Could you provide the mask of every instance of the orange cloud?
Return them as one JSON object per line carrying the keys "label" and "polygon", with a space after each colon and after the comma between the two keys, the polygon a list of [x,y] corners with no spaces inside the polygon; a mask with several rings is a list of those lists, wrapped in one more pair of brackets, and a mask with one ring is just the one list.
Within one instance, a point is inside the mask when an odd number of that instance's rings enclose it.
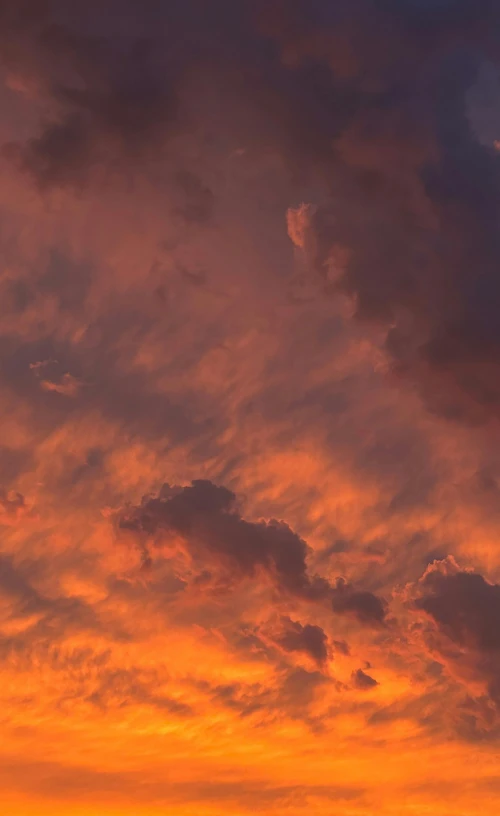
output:
{"label": "orange cloud", "polygon": [[0,4],[1,141],[0,398],[0,805],[8,816],[63,814],[115,816],[290,814],[471,816],[497,813],[499,516],[497,262],[497,155],[466,104],[478,54],[494,62],[498,15],[492,3],[454,0],[437,11],[427,3],[280,3],[173,2],[170,9],[132,0],[60,4],[8,0]]}

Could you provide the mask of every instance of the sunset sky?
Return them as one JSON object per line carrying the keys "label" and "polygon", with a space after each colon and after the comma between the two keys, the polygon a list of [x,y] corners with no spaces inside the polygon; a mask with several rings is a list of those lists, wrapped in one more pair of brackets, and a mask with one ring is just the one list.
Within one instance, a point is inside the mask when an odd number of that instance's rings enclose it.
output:
{"label": "sunset sky", "polygon": [[495,816],[500,810],[500,8],[499,0],[0,0],[0,812],[6,816]]}

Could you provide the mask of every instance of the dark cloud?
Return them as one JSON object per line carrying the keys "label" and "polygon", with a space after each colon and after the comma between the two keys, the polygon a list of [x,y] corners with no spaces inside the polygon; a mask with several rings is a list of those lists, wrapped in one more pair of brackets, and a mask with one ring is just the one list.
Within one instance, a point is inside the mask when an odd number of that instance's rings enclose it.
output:
{"label": "dark cloud", "polygon": [[195,480],[191,486],[177,489],[165,485],[158,498],[146,498],[141,506],[125,511],[119,522],[121,528],[151,535],[158,533],[182,535],[189,543],[190,549],[204,559],[210,558],[215,559],[239,577],[252,577],[261,569],[270,576],[280,590],[310,600],[327,599],[331,588],[326,580],[318,576],[309,576],[307,569],[307,558],[309,550],[307,544],[283,522],[272,520],[268,522],[249,522],[242,518],[236,508],[236,497],[231,491],[206,480]]}
{"label": "dark cloud", "polygon": [[[109,173],[124,167],[123,161],[136,162],[161,154],[166,135],[176,116],[175,84],[165,58],[168,52],[161,48],[154,37],[143,36],[132,28],[128,33],[119,24],[113,34],[99,30],[99,16],[94,19],[97,29],[88,26],[82,14],[83,5],[77,7],[73,16],[68,18],[56,4],[46,4],[45,9],[37,4],[35,17],[28,15],[25,26],[11,13],[3,12],[11,26],[21,30],[24,40],[14,52],[4,41],[2,52],[8,65],[30,72],[38,71],[37,77],[49,99],[51,112],[42,126],[41,133],[21,145],[9,145],[8,153],[30,174],[42,189],[54,186],[82,187],[93,172],[103,168]],[[88,10],[97,10],[91,3]]]}
{"label": "dark cloud", "polygon": [[[358,318],[378,321],[390,327],[386,348],[395,361],[394,373],[415,378],[429,407],[449,417],[478,423],[499,414],[500,392],[497,385],[500,347],[496,315],[500,296],[497,278],[500,250],[497,225],[500,213],[500,157],[493,144],[483,144],[467,114],[467,95],[484,61],[498,61],[498,8],[488,1],[473,4],[466,1],[442,3],[438,14],[432,4],[360,2],[336,4],[327,21],[326,6],[318,5],[324,11],[322,28],[301,3],[294,4],[296,23],[283,30],[284,46],[294,53],[299,72],[308,59],[316,59],[331,65],[331,92],[338,100],[338,80],[344,75],[346,92],[353,103],[349,120],[332,152],[332,191],[328,202],[311,212],[310,257],[331,284],[354,297]],[[335,54],[337,40],[345,41],[344,48]]]}
{"label": "dark cloud", "polygon": [[500,650],[500,585],[490,583],[480,574],[467,571],[453,570],[453,566],[444,562],[449,572],[431,567],[422,582],[422,596],[415,601],[417,607],[427,613],[446,636],[455,643],[463,647],[486,653],[493,653]]}
{"label": "dark cloud", "polygon": [[348,583],[342,579],[338,579],[333,590],[332,601],[333,610],[338,614],[344,614],[349,615],[355,618],[361,623],[374,626],[382,626],[385,620],[387,609],[386,602],[381,598],[368,591],[362,591],[356,590]]}
{"label": "dark cloud", "polygon": [[[299,187],[320,172],[325,192],[310,216],[308,254],[330,283],[355,298],[358,318],[380,321],[388,328],[387,345],[396,375],[414,378],[430,408],[454,419],[480,423],[498,414],[500,342],[497,317],[500,293],[496,275],[500,257],[500,153],[478,134],[468,112],[468,94],[485,66],[499,64],[500,11],[490,0],[440,2],[438,13],[432,3],[361,0],[339,0],[334,4],[305,1],[231,4],[220,0],[208,6],[198,0],[167,4],[126,2],[118,15],[114,1],[103,4],[75,4],[70,16],[60,4],[4,2],[0,11],[4,25],[0,51],[7,68],[29,74],[42,84],[46,111],[40,133],[8,150],[42,188],[58,185],[83,186],[91,175],[103,169],[108,176],[167,154],[172,135],[186,129],[202,144],[224,144],[244,138],[258,148],[271,148],[283,155]],[[176,182],[189,200],[180,203],[176,211],[189,221],[204,222],[212,211],[213,193],[191,170],[181,170]],[[187,79],[213,102],[211,115],[195,123],[187,114]]]}
{"label": "dark cloud", "polygon": [[286,617],[282,617],[281,622],[283,627],[281,633],[275,637],[275,641],[285,652],[300,652],[308,655],[320,665],[326,661],[328,656],[328,637],[322,628],[318,626],[309,624],[303,625],[299,622]]}
{"label": "dark cloud", "polygon": [[[165,535],[180,535],[186,540],[191,555],[199,560],[201,579],[211,580],[210,564],[228,573],[228,581],[253,577],[261,570],[270,578],[280,592],[313,602],[331,602],[335,613],[353,615],[361,624],[378,626],[383,623],[386,610],[385,603],[370,592],[357,591],[341,579],[333,586],[323,577],[309,574],[307,562],[310,550],[306,542],[283,521],[269,521],[249,522],[242,517],[237,508],[236,497],[230,490],[206,480],[194,480],[190,486],[175,489],[165,484],[158,497],[145,497],[139,506],[127,508],[118,517],[119,528],[130,531],[140,536],[149,536],[158,544]],[[308,630],[307,637],[317,638],[319,633]]]}
{"label": "dark cloud", "polygon": [[469,688],[470,692],[466,700],[461,703],[461,728],[471,734],[497,729],[500,710],[500,596],[500,585],[488,582],[481,574],[470,571],[461,570],[453,559],[449,558],[442,561],[432,563],[418,585],[418,594],[414,601],[416,608],[426,613],[433,626],[425,632],[426,641],[434,656],[445,665],[452,676]]}
{"label": "dark cloud", "polygon": [[362,670],[359,669],[352,673],[352,682],[354,687],[360,690],[368,690],[373,688],[378,685],[378,681],[373,678]]}

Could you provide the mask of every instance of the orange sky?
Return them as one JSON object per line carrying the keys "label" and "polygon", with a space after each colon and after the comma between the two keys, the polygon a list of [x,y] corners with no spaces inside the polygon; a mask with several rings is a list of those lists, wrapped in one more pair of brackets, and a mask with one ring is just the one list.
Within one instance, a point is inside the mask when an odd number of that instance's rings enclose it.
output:
{"label": "orange sky", "polygon": [[498,12],[485,0],[305,3],[147,2],[5,2],[0,3],[2,185],[0,191],[0,807],[5,816],[243,816],[255,812],[270,816],[494,816],[499,806],[498,743],[500,736],[499,375],[497,218],[500,214],[500,155],[495,151]]}

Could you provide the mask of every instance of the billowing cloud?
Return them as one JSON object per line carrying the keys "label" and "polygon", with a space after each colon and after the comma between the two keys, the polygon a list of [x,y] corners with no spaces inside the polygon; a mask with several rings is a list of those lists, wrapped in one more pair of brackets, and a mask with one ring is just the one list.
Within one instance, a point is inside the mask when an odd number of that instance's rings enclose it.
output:
{"label": "billowing cloud", "polygon": [[500,649],[500,633],[497,624],[500,613],[500,586],[488,582],[482,575],[469,571],[461,571],[452,559],[444,562],[437,562],[429,568],[421,582],[422,595],[416,600],[416,607],[426,612],[450,640],[463,647],[475,649],[482,652],[493,652]]}
{"label": "billowing cloud", "polygon": [[188,487],[176,489],[165,484],[158,498],[146,498],[139,507],[126,510],[119,523],[122,528],[153,535],[157,532],[174,535],[180,535],[187,539],[194,553],[217,560],[241,577],[253,577],[260,568],[270,575],[281,590],[314,600],[327,598],[330,588],[328,582],[317,576],[308,576],[306,559],[308,551],[306,543],[284,523],[276,521],[253,523],[242,518],[235,508],[236,496],[227,488],[218,486],[206,480],[196,480]]}
{"label": "billowing cloud", "polygon": [[453,558],[435,563],[430,566],[419,583],[415,606],[426,613],[436,628],[427,633],[427,642],[437,657],[442,660],[456,678],[470,685],[472,693],[478,697],[485,693],[489,696],[496,706],[500,703],[498,677],[500,666],[500,641],[498,633],[498,624],[500,613],[500,586],[486,580],[481,574],[468,570],[461,570]]}
{"label": "billowing cloud", "polygon": [[122,529],[150,536],[180,535],[186,540],[189,551],[205,569],[221,567],[237,578],[252,578],[262,571],[270,577],[279,591],[313,602],[331,602],[334,611],[339,614],[352,614],[361,623],[379,625],[383,623],[386,611],[384,602],[369,591],[356,591],[341,579],[333,587],[324,577],[309,574],[307,560],[310,548],[285,522],[275,520],[255,522],[246,521],[237,510],[235,494],[226,488],[205,480],[195,480],[189,487],[173,488],[165,483],[158,497],[145,497],[140,506],[125,509],[118,522]]}

